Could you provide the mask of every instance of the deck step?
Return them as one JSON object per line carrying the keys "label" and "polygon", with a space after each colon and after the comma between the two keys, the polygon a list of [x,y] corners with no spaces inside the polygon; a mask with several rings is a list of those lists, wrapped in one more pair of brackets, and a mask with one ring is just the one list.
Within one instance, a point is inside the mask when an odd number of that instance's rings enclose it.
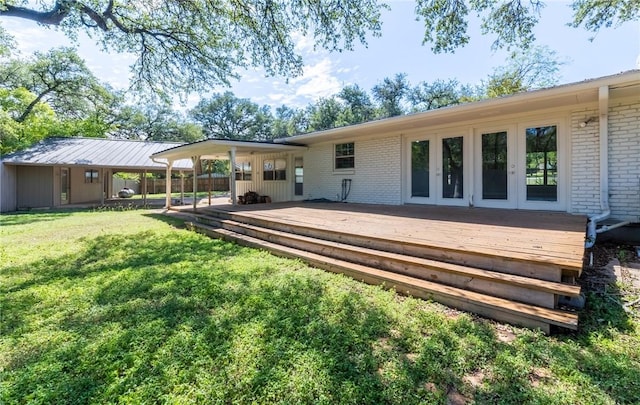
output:
{"label": "deck step", "polygon": [[356,246],[339,242],[333,242],[240,223],[231,220],[198,218],[204,220],[210,225],[274,243],[326,256],[422,279],[499,297],[555,309],[559,296],[572,297],[580,295],[580,286],[525,277],[432,260]]}
{"label": "deck step", "polygon": [[402,274],[375,268],[271,242],[229,230],[199,223],[190,223],[195,230],[213,237],[221,238],[252,247],[266,249],[277,255],[292,258],[298,258],[318,268],[347,275],[355,279],[376,285],[384,285],[400,293],[424,299],[431,299],[447,305],[494,319],[531,328],[538,328],[549,334],[552,325],[575,330],[578,324],[578,317],[576,313],[532,305],[437,283]]}
{"label": "deck step", "polygon": [[534,260],[519,260],[507,257],[503,255],[496,256],[495,251],[491,254],[468,250],[463,246],[430,246],[408,240],[392,240],[371,236],[314,227],[293,221],[281,220],[276,221],[272,218],[262,218],[255,214],[249,214],[241,212],[231,212],[213,209],[208,209],[205,215],[195,214],[204,221],[216,219],[232,220],[241,223],[298,235],[377,250],[434,260],[509,274],[555,282],[561,282],[564,269],[557,266],[538,262]]}

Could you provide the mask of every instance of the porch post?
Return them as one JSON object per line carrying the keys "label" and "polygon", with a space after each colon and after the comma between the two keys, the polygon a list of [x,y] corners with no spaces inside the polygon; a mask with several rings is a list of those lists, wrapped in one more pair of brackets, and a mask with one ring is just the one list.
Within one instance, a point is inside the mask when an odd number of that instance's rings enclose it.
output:
{"label": "porch post", "polygon": [[165,208],[167,209],[171,208],[171,187],[172,183],[171,174],[172,172],[173,160],[168,160],[168,162],[166,168],[166,172],[165,191],[166,195],[165,204]]}
{"label": "porch post", "polygon": [[180,176],[180,201],[182,205],[184,201],[184,173],[182,170],[179,172]]}
{"label": "porch post", "polygon": [[209,207],[211,205],[212,193],[213,186],[212,183],[212,160],[208,160],[207,162],[208,166],[208,203]]}
{"label": "porch post", "polygon": [[143,205],[146,206],[147,204],[147,172],[146,168],[143,172],[142,177],[143,177],[142,182],[143,180]]}
{"label": "porch post", "polygon": [[101,168],[100,171],[100,176],[102,180],[102,184],[101,201],[101,205],[104,206],[105,202],[105,192],[106,194],[105,188],[107,185],[106,176],[107,178],[106,173],[104,168]]}
{"label": "porch post", "polygon": [[234,207],[237,203],[237,196],[235,176],[236,158],[236,146],[230,148],[229,154],[230,158],[230,178],[229,182],[231,195],[231,202]]}
{"label": "porch post", "polygon": [[192,156],[193,168],[193,188],[192,186],[193,192],[193,210],[196,211],[197,207],[197,192],[198,186],[197,188],[198,182],[197,174],[198,172],[197,167],[199,164],[200,160],[200,156],[194,156],[193,158]]}

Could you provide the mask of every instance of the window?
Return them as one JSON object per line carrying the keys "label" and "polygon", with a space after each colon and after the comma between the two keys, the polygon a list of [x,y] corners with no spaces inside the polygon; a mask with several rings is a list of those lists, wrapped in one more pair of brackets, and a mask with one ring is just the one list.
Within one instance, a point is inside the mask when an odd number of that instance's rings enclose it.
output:
{"label": "window", "polygon": [[335,146],[335,170],[348,169],[354,169],[355,165],[355,149],[354,144],[352,141],[351,143],[337,144]]}
{"label": "window", "polygon": [[90,169],[86,170],[85,171],[85,183],[99,183],[99,174],[98,170]]}
{"label": "window", "polygon": [[251,163],[249,162],[236,162],[235,169],[235,180],[246,181],[250,181],[251,179]]}
{"label": "window", "polygon": [[263,180],[267,181],[272,180],[286,180],[286,159],[270,159],[268,160],[264,160],[263,165]]}

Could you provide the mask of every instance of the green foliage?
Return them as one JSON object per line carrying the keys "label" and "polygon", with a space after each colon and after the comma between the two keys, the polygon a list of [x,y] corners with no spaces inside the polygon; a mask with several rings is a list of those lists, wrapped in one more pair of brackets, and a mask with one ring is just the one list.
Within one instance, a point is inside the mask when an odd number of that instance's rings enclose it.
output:
{"label": "green foliage", "polygon": [[71,38],[84,31],[105,50],[136,55],[137,59],[132,66],[134,86],[172,95],[181,91],[188,92],[209,90],[235,77],[238,69],[253,66],[263,67],[268,74],[297,75],[301,73],[302,59],[295,49],[293,34],[312,37],[317,45],[333,51],[351,50],[356,42],[365,43],[367,34],[379,35],[381,29],[380,14],[381,6],[374,0],[325,0],[305,2],[283,0],[265,1],[247,0],[223,3],[200,0],[174,2],[166,0],[143,3],[118,2],[103,0],[85,2],[68,0],[64,1],[30,3],[23,9],[21,1],[5,1],[0,16],[10,16],[30,19],[45,25],[59,26]]}
{"label": "green foliage", "polygon": [[272,139],[270,130],[272,118],[269,108],[265,106],[261,107],[247,99],[239,99],[231,92],[220,93],[215,94],[208,100],[202,99],[190,112],[190,116],[202,125],[203,131],[206,138],[213,139],[262,140]]}
{"label": "green foliage", "polygon": [[0,88],[0,154],[5,154],[26,148],[33,144],[38,142],[48,136],[52,130],[56,130],[56,126],[59,124],[52,109],[48,105],[41,103],[36,103],[32,109],[32,114],[29,115],[25,121],[21,122],[16,121],[15,117],[20,115],[26,106],[32,103],[36,96],[24,88],[19,88],[12,90]]}
{"label": "green foliage", "polygon": [[546,47],[533,47],[523,53],[519,53],[513,52],[510,56],[507,65],[496,68],[489,77],[484,90],[486,97],[491,98],[499,97],[530,90],[548,87],[555,85],[558,81],[558,74],[559,68],[566,62],[559,60],[556,52]]}
{"label": "green foliage", "polygon": [[604,27],[614,27],[628,21],[636,21],[640,19],[640,3],[636,0],[611,0],[607,1],[595,0],[576,0],[571,4],[574,11],[574,19],[571,25],[576,28],[583,24],[586,29],[595,32]]}
{"label": "green foliage", "polygon": [[[468,32],[468,20],[470,13],[480,16],[482,33],[496,36],[491,48],[514,48],[527,49],[535,43],[534,29],[539,20],[541,9],[545,6],[544,2],[537,0],[522,1],[518,0],[416,0],[416,16],[425,23],[424,43],[431,43],[433,52],[454,52],[457,48],[467,45],[470,39]],[[570,5],[574,12],[572,26],[577,27],[583,24],[586,29],[596,32],[604,27],[610,27],[629,21],[637,21],[640,16],[640,3],[636,0],[574,0]]]}
{"label": "green foliage", "polygon": [[378,101],[380,111],[379,116],[382,118],[392,117],[401,115],[405,113],[404,100],[410,88],[405,73],[397,73],[394,78],[385,78],[381,83],[374,86],[372,90],[374,99]]}
{"label": "green foliage", "polygon": [[455,391],[471,402],[515,404],[634,403],[640,396],[640,328],[605,297],[588,296],[579,334],[548,337],[536,332],[509,327],[448,310],[439,305],[403,296],[341,276],[309,268],[301,263],[185,231],[178,220],[142,210],[92,212],[72,211],[13,214],[0,216],[0,304],[3,318],[0,324],[0,400],[5,404],[30,403],[358,403],[413,404],[453,402]]}

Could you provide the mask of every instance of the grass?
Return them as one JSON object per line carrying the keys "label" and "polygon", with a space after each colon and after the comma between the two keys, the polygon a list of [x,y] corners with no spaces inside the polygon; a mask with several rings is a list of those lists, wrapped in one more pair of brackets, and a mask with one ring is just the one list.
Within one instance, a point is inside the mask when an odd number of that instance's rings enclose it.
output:
{"label": "grass", "polygon": [[0,216],[0,404],[98,403],[132,403],[435,404],[458,400],[480,403],[599,404],[636,403],[640,397],[640,336],[638,323],[610,299],[595,295],[588,297],[588,307],[581,316],[581,333],[548,337],[536,332],[502,325],[450,310],[437,304],[406,297],[292,261],[186,231],[176,220],[143,210],[38,212]]}

